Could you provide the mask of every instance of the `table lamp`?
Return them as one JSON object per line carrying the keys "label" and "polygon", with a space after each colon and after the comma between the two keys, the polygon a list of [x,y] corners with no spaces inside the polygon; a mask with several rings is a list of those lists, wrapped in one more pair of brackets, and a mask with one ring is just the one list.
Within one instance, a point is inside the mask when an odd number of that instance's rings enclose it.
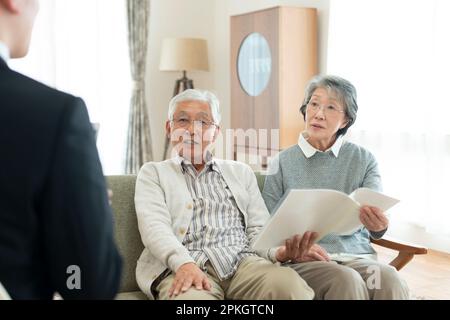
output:
{"label": "table lamp", "polygon": [[[173,95],[173,97],[186,90],[194,88],[193,80],[187,78],[187,71],[209,71],[209,65],[207,45],[207,41],[203,39],[185,38],[167,38],[163,40],[160,64],[160,71],[176,71],[184,73],[181,79],[176,80]],[[166,137],[163,160],[166,159],[170,141],[169,137]]]}
{"label": "table lamp", "polygon": [[163,40],[160,64],[160,71],[174,71],[183,72],[183,78],[176,80],[173,95],[174,96],[187,89],[194,89],[193,80],[186,77],[187,71],[209,71],[209,65],[207,45],[207,41],[203,39],[185,38],[168,38]]}

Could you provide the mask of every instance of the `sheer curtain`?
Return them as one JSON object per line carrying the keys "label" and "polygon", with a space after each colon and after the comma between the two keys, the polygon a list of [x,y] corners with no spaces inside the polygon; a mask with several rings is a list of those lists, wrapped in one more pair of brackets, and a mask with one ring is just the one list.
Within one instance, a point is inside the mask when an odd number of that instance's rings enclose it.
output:
{"label": "sheer curtain", "polygon": [[127,0],[128,24],[128,37],[130,53],[131,67],[131,73],[134,85],[131,101],[129,120],[128,136],[126,153],[125,174],[138,174],[141,167],[145,163],[153,160],[150,125],[146,100],[146,73],[148,45],[149,22],[150,16],[150,0]]}
{"label": "sheer curtain", "polygon": [[384,190],[387,194],[398,197],[402,201],[391,213],[392,224],[408,222],[424,228],[429,233],[450,237],[450,208],[448,200],[450,192],[450,101],[448,94],[450,67],[450,2],[446,0],[398,0],[394,1],[380,0],[340,0],[331,2],[328,73],[340,75],[352,81],[357,88],[360,109],[356,123],[347,138],[365,147],[374,153],[378,160],[383,179]]}
{"label": "sheer curtain", "polygon": [[124,0],[40,0],[41,8],[37,18],[29,54],[26,58],[10,62],[10,67],[56,88],[83,98],[87,105],[91,120],[100,125],[97,143],[105,174],[118,174],[123,173],[131,87],[127,34],[126,5]]}

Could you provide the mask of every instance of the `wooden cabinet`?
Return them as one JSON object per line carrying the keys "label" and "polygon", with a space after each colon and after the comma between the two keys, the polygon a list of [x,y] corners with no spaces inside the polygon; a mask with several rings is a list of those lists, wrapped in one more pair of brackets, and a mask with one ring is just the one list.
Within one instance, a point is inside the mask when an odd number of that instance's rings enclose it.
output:
{"label": "wooden cabinet", "polygon": [[[304,97],[304,90],[307,83],[318,71],[317,28],[317,10],[312,8],[283,7],[272,8],[231,17],[231,128],[236,129],[268,129],[279,129],[279,138],[278,145],[281,150],[297,143],[299,133],[303,130],[304,124],[299,109]],[[251,36],[261,43],[254,45],[253,51],[246,48]],[[270,57],[264,51],[264,38],[270,49]],[[250,52],[250,57],[242,58],[242,50]],[[243,67],[243,63],[253,64],[249,71]],[[252,86],[260,89],[252,93]],[[246,83],[250,86],[250,90],[245,87]],[[260,87],[266,84],[262,91]]]}

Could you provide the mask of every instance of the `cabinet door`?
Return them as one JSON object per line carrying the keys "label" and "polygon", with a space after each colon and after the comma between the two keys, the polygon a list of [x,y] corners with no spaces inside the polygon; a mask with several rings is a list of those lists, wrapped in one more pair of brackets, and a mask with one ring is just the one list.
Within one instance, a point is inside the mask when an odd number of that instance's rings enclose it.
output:
{"label": "cabinet door", "polygon": [[318,74],[317,25],[317,14],[316,9],[306,8],[280,7],[280,32],[279,47],[280,54],[279,73],[280,77],[279,86],[279,106],[280,148],[285,149],[297,143],[299,134],[304,128],[303,116],[300,114],[299,109],[304,98],[305,87],[312,77]]}
{"label": "cabinet door", "polygon": [[270,129],[277,128],[278,122],[278,32],[278,8],[273,8],[252,13],[231,17],[231,94],[232,124],[233,128],[253,129]]}
{"label": "cabinet door", "polygon": [[242,129],[246,130],[253,127],[254,123],[254,99],[243,90],[238,75],[238,59],[239,53],[242,43],[246,37],[253,33],[254,27],[254,16],[247,14],[231,17],[231,31],[230,29],[231,40],[231,97],[230,101],[231,105],[231,127],[234,129]]}
{"label": "cabinet door", "polygon": [[[296,143],[299,134],[303,129],[304,125],[302,117],[299,112],[299,108],[303,99],[306,84],[317,72],[317,9],[290,7],[276,7],[237,16],[231,17],[231,126],[235,129],[266,129],[268,133],[268,144],[277,149],[284,149]],[[272,144],[270,140],[270,133],[271,129],[279,129],[279,134],[276,143]],[[240,68],[241,62],[244,67]]]}
{"label": "cabinet door", "polygon": [[[254,129],[266,129],[270,131],[272,129],[279,129],[279,55],[279,8],[268,9],[254,13],[254,30],[263,36],[267,42],[270,49],[271,56],[270,67],[270,78],[266,87],[260,94],[254,97]],[[265,61],[261,67],[262,68],[268,68],[269,61]]]}

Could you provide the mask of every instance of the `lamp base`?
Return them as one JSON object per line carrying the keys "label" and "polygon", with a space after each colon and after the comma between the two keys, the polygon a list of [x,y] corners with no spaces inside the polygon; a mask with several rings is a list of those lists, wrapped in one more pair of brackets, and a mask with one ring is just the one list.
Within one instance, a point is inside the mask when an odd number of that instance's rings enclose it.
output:
{"label": "lamp base", "polygon": [[193,80],[187,78],[186,73],[186,71],[183,71],[183,76],[182,78],[177,80],[175,84],[173,95],[173,97],[174,97],[180,93],[188,89],[194,89],[193,82]]}

